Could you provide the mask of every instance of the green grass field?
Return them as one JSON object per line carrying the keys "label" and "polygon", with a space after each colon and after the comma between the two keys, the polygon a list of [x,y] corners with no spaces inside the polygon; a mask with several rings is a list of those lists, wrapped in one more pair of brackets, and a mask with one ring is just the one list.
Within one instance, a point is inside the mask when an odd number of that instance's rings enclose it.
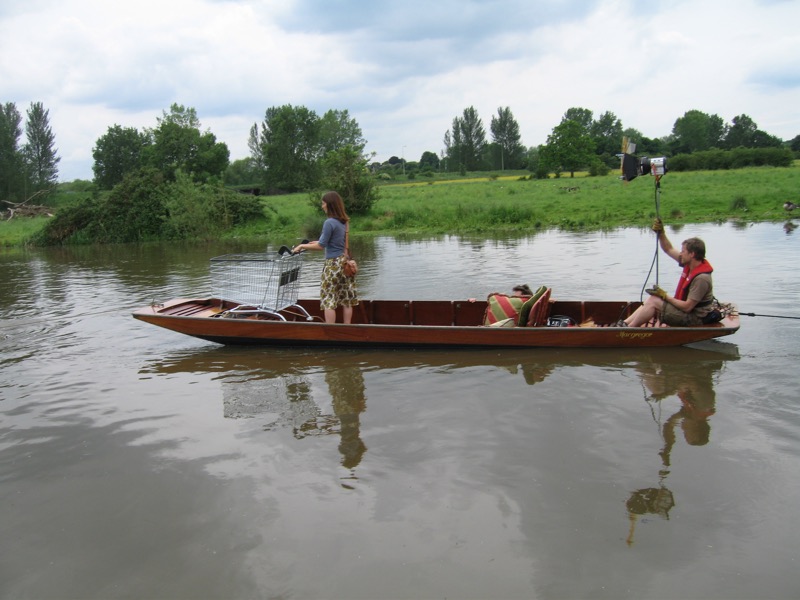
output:
{"label": "green grass field", "polygon": [[[380,185],[380,199],[368,215],[353,216],[353,234],[498,234],[519,233],[556,228],[570,230],[598,230],[626,226],[649,226],[656,214],[656,185],[653,176],[644,176],[627,183],[620,181],[616,173],[602,177],[589,177],[584,174],[543,180],[528,180],[526,171],[513,174],[427,179]],[[797,185],[800,180],[800,165],[797,160],[791,168],[761,167],[736,170],[668,173],[660,180],[659,214],[666,223],[783,221],[788,217],[782,205],[788,200],[800,204]],[[321,211],[310,202],[308,194],[263,197],[265,218],[228,231],[225,238],[274,240],[318,235],[323,219]],[[19,246],[46,222],[45,216],[31,219],[15,219],[0,223],[0,245]]]}
{"label": "green grass field", "polygon": [[[626,226],[649,226],[656,215],[656,181],[652,176],[641,177],[627,183],[620,181],[617,174],[600,177],[575,176],[537,180],[523,179],[518,174],[490,179],[417,181],[380,187],[380,199],[369,214],[352,218],[355,235],[366,234],[455,233],[459,234],[524,232],[556,228],[572,230],[595,230]],[[659,213],[665,222],[695,223],[733,220],[744,222],[781,221],[788,217],[782,205],[787,199],[799,203],[797,187],[800,176],[796,165],[789,168],[754,168],[731,171],[668,173],[660,180]],[[300,224],[307,236],[319,231],[322,214],[309,204],[306,195],[265,199],[272,213],[274,229],[282,229],[281,223]]]}

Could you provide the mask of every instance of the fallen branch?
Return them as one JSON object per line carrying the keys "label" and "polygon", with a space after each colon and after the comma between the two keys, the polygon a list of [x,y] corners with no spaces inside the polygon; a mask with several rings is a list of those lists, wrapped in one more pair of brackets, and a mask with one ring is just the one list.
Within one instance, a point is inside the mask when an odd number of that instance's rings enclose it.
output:
{"label": "fallen branch", "polygon": [[22,202],[16,203],[9,200],[3,200],[4,204],[9,205],[6,210],[8,217],[4,220],[10,220],[16,216],[22,217],[53,216],[52,209],[43,205],[29,204],[29,202],[38,196],[48,195],[49,190],[40,190]]}

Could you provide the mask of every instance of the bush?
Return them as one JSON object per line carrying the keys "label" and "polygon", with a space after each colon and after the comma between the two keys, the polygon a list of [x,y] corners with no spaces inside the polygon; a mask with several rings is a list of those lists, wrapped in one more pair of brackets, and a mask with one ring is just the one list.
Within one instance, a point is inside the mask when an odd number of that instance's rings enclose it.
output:
{"label": "bush", "polygon": [[31,242],[40,245],[91,243],[124,243],[168,239],[209,238],[220,232],[264,215],[260,200],[250,195],[243,195],[226,189],[220,185],[194,183],[189,176],[178,172],[174,182],[168,183],[159,171],[149,168],[129,174],[114,187],[105,199],[88,199],[58,211],[55,216]]}
{"label": "bush", "polygon": [[45,246],[62,245],[70,243],[86,243],[90,242],[82,232],[95,220],[98,210],[98,202],[92,198],[60,210],[46,224],[40,231],[33,235],[30,241],[34,246]]}
{"label": "bush", "polygon": [[733,150],[725,151],[716,149],[688,154],[679,154],[672,157],[668,160],[668,169],[675,171],[706,170],[715,170],[741,168],[752,166],[763,166],[786,167],[791,166],[793,159],[792,151],[787,148],[746,148],[740,147]]}
{"label": "bush", "polygon": [[589,168],[589,176],[604,176],[608,175],[610,169],[607,164],[599,160],[593,160]]}

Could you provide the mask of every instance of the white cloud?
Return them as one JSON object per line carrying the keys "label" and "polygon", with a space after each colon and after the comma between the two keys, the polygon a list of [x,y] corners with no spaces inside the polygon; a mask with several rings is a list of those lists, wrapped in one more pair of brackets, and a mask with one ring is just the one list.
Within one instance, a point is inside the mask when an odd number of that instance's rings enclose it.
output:
{"label": "white cloud", "polygon": [[345,109],[358,121],[378,161],[400,154],[413,161],[425,150],[441,151],[443,134],[468,105],[476,107],[487,128],[498,107],[510,107],[520,126],[525,145],[541,145],[567,109],[579,105],[599,113],[610,111],[651,138],[669,134],[676,119],[692,108],[719,115],[728,123],[735,115],[748,114],[764,131],[788,139],[800,133],[800,69],[795,58],[800,54],[800,39],[795,33],[800,6],[797,2],[721,1],[683,1],[647,5],[629,0],[538,0],[407,2],[336,3],[302,0],[257,2],[198,0],[125,3],[73,0],[36,0],[0,9],[0,102],[15,102],[23,115],[32,101],[41,101],[49,112],[59,151],[61,179],[91,178],[91,148],[112,124],[141,128],[156,126],[156,118],[174,102],[195,108],[202,123],[230,147],[232,159],[246,157],[249,126],[262,120],[267,107],[286,104],[303,105],[321,114],[330,108]]}

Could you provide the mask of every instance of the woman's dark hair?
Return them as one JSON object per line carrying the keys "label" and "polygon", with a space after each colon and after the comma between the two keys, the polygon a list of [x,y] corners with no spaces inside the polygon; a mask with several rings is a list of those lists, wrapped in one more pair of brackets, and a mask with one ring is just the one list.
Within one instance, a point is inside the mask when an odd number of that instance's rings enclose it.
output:
{"label": "woman's dark hair", "polygon": [[530,288],[527,284],[520,284],[520,285],[513,286],[512,291],[518,291],[524,295],[530,296],[534,295]]}
{"label": "woman's dark hair", "polygon": [[350,220],[345,210],[344,203],[340,195],[334,191],[329,191],[322,195],[322,201],[327,205],[327,217],[338,219],[341,223],[345,224]]}

